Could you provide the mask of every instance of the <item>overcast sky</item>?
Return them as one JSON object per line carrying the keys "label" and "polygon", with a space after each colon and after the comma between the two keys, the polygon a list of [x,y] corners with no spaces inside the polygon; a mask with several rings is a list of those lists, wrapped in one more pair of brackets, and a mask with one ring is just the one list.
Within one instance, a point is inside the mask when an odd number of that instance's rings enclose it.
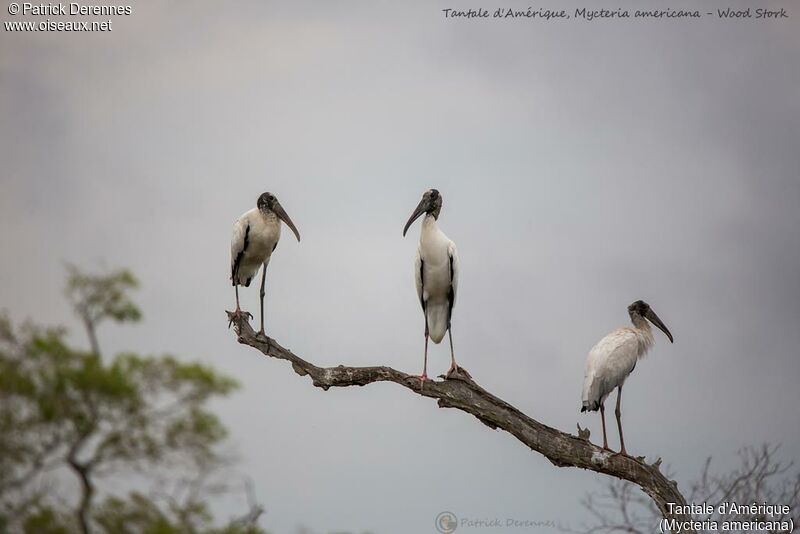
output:
{"label": "overcast sky", "polygon": [[[785,459],[800,459],[800,171],[800,7],[788,1],[768,3],[791,12],[785,21],[550,22],[446,20],[442,7],[529,7],[525,2],[269,2],[136,2],[130,16],[114,17],[112,33],[0,33],[0,305],[15,318],[70,325],[75,342],[86,343],[62,296],[65,260],[87,267],[130,267],[143,282],[137,297],[146,317],[139,327],[103,327],[99,338],[106,351],[133,350],[202,360],[241,380],[245,389],[217,406],[267,511],[262,524],[276,534],[292,534],[298,526],[394,534],[433,532],[434,516],[446,509],[459,517],[581,522],[580,499],[602,479],[595,473],[556,468],[510,436],[391,384],[322,392],[287,366],[236,343],[223,314],[235,304],[229,281],[229,241],[233,221],[265,191],[275,192],[303,235],[299,245],[287,231],[269,266],[266,328],[279,342],[319,365],[390,365],[410,373],[421,371],[423,321],[414,289],[412,268],[419,223],[403,239],[401,229],[425,189],[436,186],[445,199],[439,225],[460,248],[461,277],[453,330],[457,358],[481,385],[544,423],[573,433],[577,421],[601,441],[599,416],[579,413],[585,356],[597,339],[628,321],[626,305],[639,298],[647,300],[676,336],[674,346],[656,331],[657,345],[627,383],[623,415],[629,452],[670,463],[684,487],[711,453],[723,468],[734,466],[736,449],[765,442],[782,443]],[[446,372],[450,357],[446,344],[432,347],[429,373]],[[690,7],[701,2],[620,2],[606,6]],[[761,2],[707,0],[702,7],[763,7]],[[244,308],[258,311],[258,288],[242,290]],[[243,501],[221,508],[222,517],[242,512]],[[483,534],[537,529],[481,529]]]}

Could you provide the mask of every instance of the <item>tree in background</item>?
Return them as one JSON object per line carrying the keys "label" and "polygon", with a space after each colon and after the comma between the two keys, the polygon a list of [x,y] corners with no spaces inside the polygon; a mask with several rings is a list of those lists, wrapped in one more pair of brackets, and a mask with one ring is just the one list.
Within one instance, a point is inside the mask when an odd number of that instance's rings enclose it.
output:
{"label": "tree in background", "polygon": [[[182,533],[254,534],[264,532],[256,525],[262,509],[253,503],[250,514],[216,528],[207,503],[209,496],[230,491],[229,485],[219,482],[229,462],[218,450],[226,435],[226,428],[208,408],[209,400],[226,396],[238,387],[236,382],[203,364],[181,362],[171,356],[141,356],[129,352],[104,359],[97,338],[97,327],[105,321],[131,323],[139,320],[142,314],[128,294],[139,284],[127,269],[94,276],[69,266],[67,297],[86,329],[92,351],[87,352],[68,345],[64,328],[44,327],[28,322],[16,327],[6,314],[0,314],[0,532],[53,533],[163,534]],[[158,490],[146,494],[132,489],[129,481],[140,478],[143,485],[157,480]],[[121,481],[128,495],[113,495],[107,486]]]}
{"label": "tree in background", "polygon": [[81,272],[75,265],[67,264],[68,273],[66,295],[74,310],[80,319],[88,335],[91,349],[94,354],[100,355],[100,349],[96,334],[97,327],[102,322],[109,319],[117,323],[138,322],[142,316],[141,312],[129,296],[128,292],[138,287],[138,281],[130,271],[123,269],[103,275],[92,275]]}
{"label": "tree in background", "polygon": [[[707,503],[713,507],[714,513],[694,516],[697,521],[712,521],[720,525],[725,521],[779,521],[793,518],[794,524],[798,524],[800,505],[800,472],[792,472],[793,464],[781,461],[778,457],[778,446],[764,444],[761,448],[747,447],[739,451],[739,466],[730,472],[720,475],[714,474],[711,469],[711,457],[707,458],[700,476],[691,486],[688,496],[690,502],[697,504]],[[601,494],[589,494],[583,501],[583,506],[594,519],[592,524],[581,530],[571,530],[570,532],[606,534],[618,533],[647,534],[654,532],[662,516],[650,499],[629,482],[611,479]],[[771,517],[760,514],[719,514],[718,509],[719,504],[733,502],[742,505],[747,505],[764,503],[789,506],[790,514]],[[789,532],[785,530],[768,532]]]}

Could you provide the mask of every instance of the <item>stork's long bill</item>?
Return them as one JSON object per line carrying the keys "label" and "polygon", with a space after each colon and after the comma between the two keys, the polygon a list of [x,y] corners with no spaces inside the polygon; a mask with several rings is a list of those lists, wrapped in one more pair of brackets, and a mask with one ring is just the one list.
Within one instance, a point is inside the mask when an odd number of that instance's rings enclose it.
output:
{"label": "stork's long bill", "polygon": [[645,316],[649,321],[665,333],[672,344],[673,342],[673,337],[669,330],[666,326],[652,309],[648,309]]}
{"label": "stork's long bill", "polygon": [[289,216],[277,200],[272,208],[275,213],[292,231],[296,237],[297,241],[300,242],[300,236],[299,232]]}
{"label": "stork's long bill", "polygon": [[430,209],[430,202],[428,198],[424,196],[419,203],[405,225],[403,232],[404,238],[408,229],[415,220],[425,213]]}

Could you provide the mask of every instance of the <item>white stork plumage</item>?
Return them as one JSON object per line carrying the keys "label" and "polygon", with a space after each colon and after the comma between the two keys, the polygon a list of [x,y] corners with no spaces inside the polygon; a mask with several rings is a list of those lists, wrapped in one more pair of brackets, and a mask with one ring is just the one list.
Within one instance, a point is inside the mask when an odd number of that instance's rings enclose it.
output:
{"label": "white stork plumage", "polygon": [[619,431],[622,454],[627,454],[625,447],[622,428],[620,407],[622,386],[637,364],[638,359],[642,358],[655,342],[648,320],[664,332],[672,343],[674,338],[668,329],[646,302],[639,300],[628,306],[628,313],[634,326],[618,328],[599,341],[590,351],[586,360],[581,412],[600,410],[603,434],[603,447],[608,450],[604,413],[604,403],[609,394],[618,387],[617,401],[615,413]]}
{"label": "white stork plumage", "polygon": [[263,265],[260,290],[260,301],[261,313],[259,334],[264,335],[264,303],[266,270],[273,252],[277,246],[281,231],[281,221],[285,222],[296,236],[298,243],[301,236],[292,221],[275,196],[267,191],[259,196],[256,207],[242,214],[234,224],[231,246],[231,279],[236,295],[236,308],[231,317],[231,321],[244,313],[240,308],[238,286],[242,285],[248,287],[262,265]]}
{"label": "white stork plumage", "polygon": [[428,338],[439,344],[448,331],[451,351],[451,366],[448,374],[461,370],[455,360],[452,340],[451,321],[452,313],[456,298],[458,285],[459,263],[456,246],[439,228],[437,222],[442,207],[442,197],[436,189],[430,189],[424,193],[420,202],[408,220],[403,231],[403,237],[412,223],[424,213],[420,237],[415,262],[415,277],[417,293],[425,319],[425,343],[423,372],[420,376],[421,382],[427,380],[427,360]]}

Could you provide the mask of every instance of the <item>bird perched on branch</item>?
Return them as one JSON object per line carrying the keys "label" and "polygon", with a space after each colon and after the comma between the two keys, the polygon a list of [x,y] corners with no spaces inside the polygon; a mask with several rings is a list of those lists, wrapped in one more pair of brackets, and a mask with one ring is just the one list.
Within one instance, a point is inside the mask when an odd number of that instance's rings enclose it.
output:
{"label": "bird perched on branch", "polygon": [[421,382],[428,380],[427,367],[428,337],[438,344],[442,341],[445,331],[449,333],[451,356],[451,365],[448,375],[460,370],[455,360],[453,347],[451,325],[452,313],[456,298],[458,285],[459,263],[456,246],[439,228],[437,222],[442,206],[442,197],[436,189],[430,189],[425,193],[404,227],[403,236],[414,221],[424,214],[419,244],[415,261],[415,272],[416,288],[425,319],[425,343],[423,372],[420,376]]}
{"label": "bird perched on branch", "polygon": [[638,359],[642,358],[655,342],[648,320],[665,333],[669,340],[673,343],[673,337],[669,330],[646,302],[638,300],[627,307],[629,315],[634,326],[618,328],[599,341],[590,351],[586,363],[581,412],[600,410],[603,434],[603,448],[608,450],[604,413],[604,403],[609,394],[616,388],[618,389],[616,408],[615,413],[620,437],[621,453],[627,455],[622,431],[620,406],[622,385],[635,368]]}
{"label": "bird perched on branch", "polygon": [[242,312],[239,301],[238,286],[248,287],[262,265],[263,265],[260,290],[260,302],[261,314],[259,335],[265,335],[264,324],[264,304],[266,271],[272,254],[276,247],[280,238],[282,221],[291,229],[299,243],[300,235],[294,224],[275,196],[267,191],[259,196],[256,207],[243,214],[235,221],[231,243],[231,279],[236,295],[236,309],[231,315],[231,322],[245,314],[251,316],[248,312]]}

